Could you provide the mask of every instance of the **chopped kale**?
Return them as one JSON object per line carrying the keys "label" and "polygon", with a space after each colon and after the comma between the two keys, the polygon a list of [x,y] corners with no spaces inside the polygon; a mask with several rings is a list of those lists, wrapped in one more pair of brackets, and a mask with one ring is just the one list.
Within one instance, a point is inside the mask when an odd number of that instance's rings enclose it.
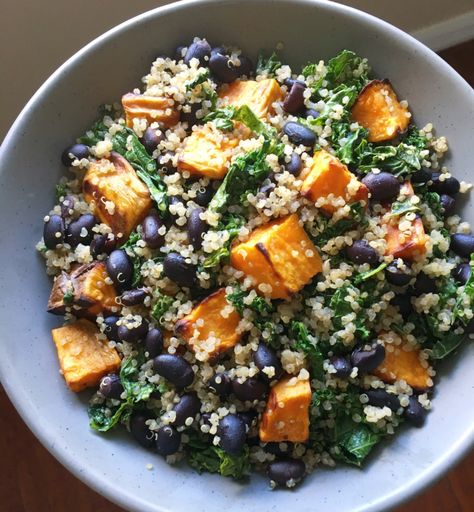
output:
{"label": "chopped kale", "polygon": [[275,76],[276,70],[282,66],[282,61],[278,60],[276,52],[274,52],[266,59],[264,52],[260,52],[258,58],[256,66],[256,75],[265,75],[269,77]]}
{"label": "chopped kale", "polygon": [[317,339],[312,335],[310,334],[306,325],[299,321],[293,320],[290,325],[290,334],[294,340],[294,347],[304,353],[310,366],[312,377],[321,380],[324,376],[324,367],[323,369],[324,357],[317,343]]}
{"label": "chopped kale", "polygon": [[56,201],[60,202],[59,201],[67,194],[67,190],[64,184],[60,183],[58,183],[55,188],[55,191]]}
{"label": "chopped kale", "polygon": [[156,302],[151,311],[151,315],[161,326],[164,314],[169,310],[172,305],[174,301],[173,297],[160,293],[156,298]]}
{"label": "chopped kale", "polygon": [[340,219],[335,223],[331,224],[325,219],[321,219],[322,225],[320,233],[315,237],[314,242],[317,246],[323,246],[332,238],[342,235],[348,231],[358,226],[363,226],[367,223],[365,212],[366,214],[365,208],[360,202],[356,202],[350,205],[350,214],[348,217]]}

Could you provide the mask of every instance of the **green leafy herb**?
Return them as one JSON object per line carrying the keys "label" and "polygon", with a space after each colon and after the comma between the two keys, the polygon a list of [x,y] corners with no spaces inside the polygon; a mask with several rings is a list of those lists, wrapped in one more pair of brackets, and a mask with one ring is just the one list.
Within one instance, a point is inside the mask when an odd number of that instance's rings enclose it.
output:
{"label": "green leafy herb", "polygon": [[290,325],[290,335],[295,339],[294,347],[303,352],[309,362],[313,377],[320,380],[324,378],[324,370],[323,365],[324,361],[324,357],[317,343],[317,339],[314,336],[310,334],[305,324],[299,321],[292,321]]}
{"label": "green leafy herb", "polygon": [[381,436],[375,433],[365,425],[355,423],[351,418],[347,417],[337,422],[337,433],[336,442],[341,451],[341,458],[346,462],[360,467],[374,446],[381,440]]}
{"label": "green leafy herb", "polygon": [[64,184],[62,183],[58,183],[57,185],[56,183],[55,191],[56,201],[60,201],[62,197],[66,196],[67,192],[67,190]]}
{"label": "green leafy herb", "polygon": [[269,77],[275,76],[276,70],[282,66],[281,60],[278,60],[276,52],[274,52],[269,56],[271,57],[265,58],[264,52],[260,52],[258,58],[256,66],[256,75],[265,75]]}
{"label": "green leafy herb", "polygon": [[190,82],[186,84],[186,90],[187,92],[191,91],[199,85],[203,84],[205,82],[209,79],[210,75],[210,74],[209,70],[205,70],[205,71],[196,76],[196,78]]}
{"label": "green leafy herb", "polygon": [[261,315],[267,315],[271,314],[274,310],[272,304],[268,302],[262,297],[258,296],[253,299],[250,304],[245,304],[244,299],[248,294],[248,292],[243,290],[237,285],[234,286],[234,291],[226,296],[227,300],[234,306],[238,313],[242,316],[245,308],[250,309],[257,313]]}
{"label": "green leafy herb", "polygon": [[79,142],[88,146],[92,146],[103,140],[108,132],[108,128],[104,122],[104,117],[107,116],[114,118],[117,112],[109,106],[103,105],[99,107],[99,117],[94,123],[90,129],[86,133],[86,134],[79,138]]}
{"label": "green leafy herb", "polygon": [[399,216],[404,215],[411,212],[419,212],[420,208],[416,205],[411,202],[410,197],[402,201],[394,201],[391,206],[391,216]]}
{"label": "green leafy herb", "polygon": [[[321,126],[325,125],[327,120],[331,118],[335,115],[336,110],[338,111],[337,116],[339,122],[348,120],[350,112],[350,108],[356,100],[358,93],[357,87],[353,86],[340,85],[329,94],[325,99],[325,104],[319,115],[316,119],[307,120],[302,122],[310,127],[317,126]],[[340,105],[344,106],[343,112],[339,113]]]}
{"label": "green leafy herb", "polygon": [[89,406],[88,413],[91,428],[100,432],[105,432],[116,426],[131,408],[131,404],[127,402],[123,402],[117,407],[110,409],[102,404],[97,404]]}
{"label": "green leafy herb", "polygon": [[156,389],[155,385],[147,381],[140,381],[139,376],[140,368],[146,360],[143,351],[140,351],[138,355],[134,357],[130,357],[122,361],[120,372],[120,380],[124,389],[127,393],[127,401],[131,404],[149,400],[150,396]]}
{"label": "green leafy herb", "polygon": [[354,279],[354,283],[357,284],[361,283],[369,279],[380,272],[386,268],[388,264],[387,263],[383,263],[378,266],[379,267],[374,268],[362,273],[359,273]]}
{"label": "green leafy herb", "polygon": [[156,302],[151,311],[151,315],[158,323],[162,324],[164,314],[169,310],[172,305],[174,301],[173,297],[166,295],[160,293],[156,298]]}
{"label": "green leafy herb", "polygon": [[455,332],[450,332],[442,338],[436,341],[433,346],[429,351],[429,354],[432,359],[438,360],[443,359],[452,352],[460,345],[463,340],[464,335],[453,333]]}
{"label": "green leafy herb", "polygon": [[120,246],[121,249],[132,248],[136,246],[138,241],[141,240],[141,236],[139,232],[135,230],[130,233],[128,240],[125,243]]}
{"label": "green leafy herb", "polygon": [[431,211],[435,216],[437,220],[444,223],[444,211],[443,207],[441,203],[440,195],[438,193],[434,192],[427,191],[425,186],[423,186],[423,190],[420,190],[420,194],[423,202],[427,204]]}
{"label": "green leafy herb", "polygon": [[314,241],[316,245],[321,246],[325,244],[331,239],[343,234],[357,226],[364,226],[367,222],[365,214],[365,208],[360,202],[356,202],[350,205],[350,214],[348,217],[340,219],[335,224],[329,224],[328,221],[323,221],[324,225],[322,230],[319,235],[316,236]]}
{"label": "green leafy herb", "polygon": [[64,294],[63,299],[63,303],[66,305],[70,305],[73,303],[74,295],[74,287],[72,281],[71,281],[67,290]]}

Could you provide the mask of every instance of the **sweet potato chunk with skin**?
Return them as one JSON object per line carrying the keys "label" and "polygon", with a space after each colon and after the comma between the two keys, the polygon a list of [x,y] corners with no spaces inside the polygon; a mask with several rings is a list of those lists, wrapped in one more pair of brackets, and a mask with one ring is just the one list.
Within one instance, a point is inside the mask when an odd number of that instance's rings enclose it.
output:
{"label": "sweet potato chunk with skin", "polygon": [[428,373],[428,369],[421,366],[420,354],[420,350],[411,348],[408,352],[408,345],[401,345],[399,346],[393,345],[393,351],[386,349],[385,358],[383,362],[372,373],[386,383],[393,383],[399,380],[404,380],[411,386],[416,389],[425,389],[430,387],[431,379]]}
{"label": "sweet potato chunk with skin", "polygon": [[133,121],[135,118],[147,120],[149,124],[155,122],[159,122],[166,128],[172,127],[179,121],[180,115],[178,111],[174,108],[174,102],[171,98],[142,95],[127,93],[122,98],[122,103],[125,113],[126,123],[129,128],[133,128]]}
{"label": "sweet potato chunk with skin", "polygon": [[227,104],[231,106],[238,107],[246,105],[251,109],[256,116],[262,119],[272,112],[272,104],[277,101],[283,99],[283,93],[278,83],[275,79],[265,79],[257,82],[252,80],[244,81],[237,80],[222,89],[219,95],[222,100]]}
{"label": "sweet potato chunk with skin", "polygon": [[411,115],[406,107],[401,105],[389,81],[387,80],[374,80],[367,84],[360,93],[351,111],[352,119],[368,130],[368,142],[378,142],[390,140],[406,130],[409,124]]}
{"label": "sweet potato chunk with skin", "polygon": [[233,150],[239,143],[239,138],[234,132],[228,133],[224,133],[217,129],[210,123],[196,129],[185,141],[183,152],[179,155],[178,162],[178,171],[188,170],[191,175],[207,177],[211,179],[222,179],[227,173]]}
{"label": "sweet potato chunk with skin", "polygon": [[152,204],[148,188],[138,177],[135,171],[126,159],[113,151],[108,159],[102,159],[91,164],[84,177],[83,185],[84,199],[93,206],[94,213],[101,221],[109,225],[115,235],[122,233],[123,241],[127,239],[130,233],[145,217]]}
{"label": "sweet potato chunk with skin", "polygon": [[[301,194],[307,197],[312,201],[316,202],[319,198],[326,198],[331,194],[335,197],[342,197],[347,202],[356,202],[362,200],[367,202],[368,196],[368,189],[360,182],[355,177],[342,162],[325,150],[320,150],[313,155],[313,162],[310,168],[305,170],[302,176],[303,182],[301,188]],[[333,214],[336,208],[330,204],[325,204],[320,207],[328,213]]]}
{"label": "sweet potato chunk with skin", "polygon": [[272,289],[270,294],[271,298],[287,298],[293,293],[298,291],[322,270],[322,261],[316,248],[300,225],[297,214],[293,214],[286,217],[272,221],[254,231],[248,241],[234,246],[231,251],[231,263],[233,267],[243,272],[254,279],[256,290],[261,293],[266,293],[263,284],[270,285]]}
{"label": "sweet potato chunk with skin", "polygon": [[117,371],[120,366],[121,361],[117,351],[109,346],[107,341],[99,340],[99,331],[93,323],[83,318],[73,323],[52,330],[52,336],[57,350],[61,371],[69,388],[73,391],[78,392],[88,387],[97,386],[101,378],[106,374]]}
{"label": "sweet potato chunk with skin", "polygon": [[302,380],[288,376],[279,381],[276,385],[272,387],[267,403],[266,408],[262,416],[259,429],[259,437],[262,442],[305,442],[309,436],[309,408],[312,397],[309,379]]}
{"label": "sweet potato chunk with skin", "polygon": [[103,311],[112,311],[117,305],[115,301],[116,297],[116,292],[114,286],[105,282],[108,276],[105,263],[96,261],[89,264],[82,265],[73,270],[70,274],[64,272],[56,278],[48,303],[48,312],[55,314],[64,314],[66,306],[72,305],[82,307],[89,315],[96,315]]}
{"label": "sweet potato chunk with skin", "polygon": [[174,330],[185,339],[190,349],[197,353],[206,353],[209,358],[213,358],[219,354],[226,351],[236,345],[239,340],[241,335],[236,332],[240,319],[239,315],[226,300],[226,293],[223,287],[207,297],[202,301],[186,316],[177,322]]}

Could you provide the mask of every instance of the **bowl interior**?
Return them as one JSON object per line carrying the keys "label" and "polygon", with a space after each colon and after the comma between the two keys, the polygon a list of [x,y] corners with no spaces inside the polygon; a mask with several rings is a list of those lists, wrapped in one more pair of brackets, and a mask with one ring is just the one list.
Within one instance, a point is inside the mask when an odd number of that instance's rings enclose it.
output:
{"label": "bowl interior", "polygon": [[[41,259],[33,247],[41,236],[43,217],[53,205],[55,183],[64,172],[59,159],[60,152],[87,128],[95,118],[98,104],[116,101],[125,92],[137,86],[156,55],[171,54],[176,46],[198,35],[216,43],[227,42],[239,45],[254,58],[259,48],[272,50],[279,41],[284,43],[282,57],[296,69],[302,64],[332,56],[345,47],[368,57],[377,77],[389,77],[402,98],[408,99],[418,125],[433,122],[439,134],[446,135],[451,145],[449,165],[456,176],[469,181],[474,123],[474,93],[457,74],[429,50],[391,26],[362,13],[333,3],[299,0],[229,0],[180,3],[143,15],[106,34],[77,54],[44,85],[22,113],[2,145],[0,183],[1,292],[0,311],[1,338],[0,367],[3,383],[29,427],[68,468],[98,491],[127,508],[135,510],[203,511],[238,510],[254,511],[299,509],[303,512],[319,508],[329,512],[381,510],[396,505],[437,476],[467,449],[474,436],[474,409],[465,406],[474,400],[473,346],[467,346],[441,369],[434,407],[423,430],[405,430],[391,442],[380,447],[363,470],[345,468],[317,470],[296,492],[270,492],[263,478],[254,476],[247,486],[213,475],[199,476],[185,467],[172,468],[157,456],[143,450],[124,435],[98,436],[89,429],[85,406],[88,396],[71,394],[63,384],[49,330],[60,322],[44,312],[51,285]],[[474,220],[473,203],[468,199],[462,212],[467,220]],[[153,471],[146,470],[146,463],[153,463]]]}

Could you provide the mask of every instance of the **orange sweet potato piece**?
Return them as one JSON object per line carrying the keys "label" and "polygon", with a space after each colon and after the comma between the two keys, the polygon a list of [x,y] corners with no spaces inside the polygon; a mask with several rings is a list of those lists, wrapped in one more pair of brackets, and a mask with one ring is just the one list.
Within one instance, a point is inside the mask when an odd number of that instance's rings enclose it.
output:
{"label": "orange sweet potato piece", "polygon": [[236,330],[240,321],[240,315],[234,310],[228,310],[230,305],[226,299],[226,295],[225,288],[221,288],[207,297],[202,301],[186,316],[177,322],[175,328],[176,333],[183,337],[186,341],[190,349],[196,352],[207,353],[209,358],[213,358],[236,345],[241,336]]}
{"label": "orange sweet potato piece", "polygon": [[188,170],[192,175],[199,176],[205,176],[211,179],[222,179],[227,172],[232,154],[232,150],[239,144],[239,137],[232,133],[224,133],[216,129],[210,123],[194,130],[190,136],[185,140],[185,144],[183,150],[178,159],[178,171]]}
{"label": "orange sweet potato piece", "polygon": [[265,79],[257,82],[252,80],[243,81],[237,80],[226,86],[225,85],[218,96],[227,104],[231,106],[238,107],[246,105],[250,108],[257,117],[264,118],[270,113],[272,113],[272,104],[277,101],[283,99],[283,93],[278,83],[275,79]]}
{"label": "orange sweet potato piece", "polygon": [[[305,170],[302,175],[303,182],[301,188],[301,194],[306,197],[315,202],[320,198],[328,197],[331,193],[334,197],[342,197],[345,201],[350,203],[362,200],[367,202],[368,196],[368,189],[360,182],[356,178],[341,161],[325,150],[320,150],[315,153],[313,157],[313,162],[310,168]],[[330,214],[334,213],[335,207],[330,204],[326,204],[321,207],[324,211]]]}
{"label": "orange sweet potato piece", "polygon": [[133,119],[137,118],[146,119],[148,123],[159,122],[166,128],[173,126],[179,121],[180,115],[178,111],[174,108],[174,102],[171,98],[142,95],[127,93],[122,98],[122,105],[124,109],[127,127],[133,128]]}
{"label": "orange sweet potato piece", "polygon": [[386,350],[384,361],[372,373],[386,383],[393,383],[398,380],[405,380],[411,386],[416,389],[427,389],[430,385],[430,377],[428,373],[428,369],[422,366],[420,360],[420,350],[416,349],[406,350],[410,347],[407,345],[393,346],[393,351]]}
{"label": "orange sweet potato piece", "polygon": [[73,270],[70,274],[64,272],[55,279],[48,303],[48,312],[55,314],[64,314],[66,306],[71,305],[78,306],[84,309],[89,315],[96,315],[103,311],[112,311],[117,307],[116,298],[116,292],[114,286],[105,282],[108,276],[104,262],[95,261],[91,263],[82,265]]}
{"label": "orange sweet potato piece", "polygon": [[399,229],[398,224],[391,223],[387,224],[387,233],[385,238],[387,243],[386,248],[386,255],[392,255],[396,258],[401,258],[405,260],[412,260],[426,253],[426,245],[427,237],[424,230],[423,224],[421,219],[417,217],[413,220],[409,229],[403,232]]}
{"label": "orange sweet potato piece", "polygon": [[130,233],[145,217],[152,204],[148,188],[138,177],[135,171],[126,159],[117,153],[112,152],[109,158],[92,163],[86,173],[83,182],[84,199],[92,205],[95,215],[103,222],[109,225],[116,236],[121,232],[125,241]]}
{"label": "orange sweet potato piece", "polygon": [[410,121],[410,114],[407,108],[401,105],[389,81],[387,80],[374,80],[367,84],[360,93],[351,111],[352,119],[368,130],[369,133],[368,138],[369,142],[378,142],[390,140],[406,130]]}
{"label": "orange sweet potato piece", "polygon": [[247,242],[235,245],[231,251],[231,265],[254,279],[256,290],[262,292],[259,285],[266,284],[272,287],[271,298],[287,298],[293,293],[298,291],[322,270],[322,261],[316,248],[300,224],[297,214],[293,214],[270,222],[254,231]]}
{"label": "orange sweet potato piece", "polygon": [[262,442],[305,442],[309,436],[309,408],[312,396],[309,379],[303,380],[287,376],[272,387],[259,427],[259,437]]}
{"label": "orange sweet potato piece", "polygon": [[52,336],[57,350],[61,371],[69,388],[73,391],[77,392],[89,387],[96,386],[104,375],[117,371],[120,366],[121,361],[117,351],[109,346],[107,341],[99,340],[99,332],[95,324],[85,319],[81,319],[73,323],[52,330]]}

